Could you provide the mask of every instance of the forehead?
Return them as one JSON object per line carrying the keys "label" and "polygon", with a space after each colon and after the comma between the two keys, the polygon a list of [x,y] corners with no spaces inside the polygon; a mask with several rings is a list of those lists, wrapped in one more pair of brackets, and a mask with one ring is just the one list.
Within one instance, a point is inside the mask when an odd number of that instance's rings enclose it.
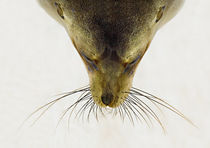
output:
{"label": "forehead", "polygon": [[66,11],[72,12],[70,11],[82,13],[83,12],[88,15],[99,14],[99,13],[102,15],[111,15],[115,14],[126,16],[135,16],[135,14],[140,14],[138,13],[145,14],[149,12],[147,11],[154,9],[164,1],[162,0],[53,0],[60,2],[66,9]]}
{"label": "forehead", "polygon": [[63,0],[64,10],[74,21],[80,27],[88,32],[91,32],[92,36],[97,43],[96,43],[99,49],[104,43],[110,46],[106,48],[117,48],[119,47],[123,48],[128,40],[129,35],[135,34],[137,30],[138,31],[145,29],[146,26],[150,26],[147,24],[150,23],[156,13],[157,9],[157,1],[149,0],[106,0],[108,1],[102,0]]}
{"label": "forehead", "polygon": [[[120,56],[128,56],[129,52],[128,50],[133,50],[129,46],[130,39],[131,41],[133,36],[143,36],[150,30],[149,24],[154,17],[161,3],[161,0],[41,0],[43,1],[47,1],[53,5],[55,2],[60,3],[65,14],[66,19],[63,24],[69,28],[70,32],[74,31],[74,37],[76,34],[79,39],[80,37],[80,41],[75,41],[76,44],[83,44],[82,46],[83,50],[89,54],[89,50],[97,56],[106,55],[111,52],[116,53]],[[77,27],[71,28],[73,26],[69,26],[69,20]],[[52,7],[54,10],[56,13],[56,9]]]}

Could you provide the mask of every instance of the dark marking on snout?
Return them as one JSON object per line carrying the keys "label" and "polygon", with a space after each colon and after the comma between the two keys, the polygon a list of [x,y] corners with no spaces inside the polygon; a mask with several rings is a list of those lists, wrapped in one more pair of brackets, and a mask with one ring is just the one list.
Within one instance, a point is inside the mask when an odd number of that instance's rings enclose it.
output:
{"label": "dark marking on snout", "polygon": [[120,61],[120,60],[119,56],[118,56],[116,51],[114,51],[116,50],[112,51],[111,58],[112,61],[116,61],[116,62]]}

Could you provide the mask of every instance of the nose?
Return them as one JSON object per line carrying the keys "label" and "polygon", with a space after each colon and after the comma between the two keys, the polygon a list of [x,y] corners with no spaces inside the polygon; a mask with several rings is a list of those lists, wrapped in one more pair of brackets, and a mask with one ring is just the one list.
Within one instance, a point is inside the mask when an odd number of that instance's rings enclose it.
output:
{"label": "nose", "polygon": [[105,94],[101,96],[101,101],[102,99],[103,104],[108,105],[112,102],[113,98],[113,95],[108,93],[109,94]]}

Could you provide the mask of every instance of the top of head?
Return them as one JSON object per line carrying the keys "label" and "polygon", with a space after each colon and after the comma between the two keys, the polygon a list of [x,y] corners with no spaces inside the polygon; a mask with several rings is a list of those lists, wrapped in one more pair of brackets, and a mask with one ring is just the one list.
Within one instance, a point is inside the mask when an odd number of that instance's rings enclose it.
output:
{"label": "top of head", "polygon": [[147,49],[156,31],[173,17],[176,15],[184,0],[39,0],[41,5],[48,13],[65,27],[70,36],[75,47],[82,58],[88,70],[90,80],[91,92],[94,100],[97,105],[104,107],[106,106],[115,107],[119,106],[126,98],[129,90],[132,84],[132,80],[137,66]]}

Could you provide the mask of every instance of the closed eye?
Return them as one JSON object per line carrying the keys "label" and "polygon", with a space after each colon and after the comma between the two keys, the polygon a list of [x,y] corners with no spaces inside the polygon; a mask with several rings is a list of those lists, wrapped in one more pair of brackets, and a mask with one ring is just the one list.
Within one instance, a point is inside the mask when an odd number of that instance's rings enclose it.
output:
{"label": "closed eye", "polygon": [[94,61],[89,58],[83,53],[80,54],[82,55],[84,60],[91,66],[96,70],[98,70],[98,68],[95,63],[95,61]]}
{"label": "closed eye", "polygon": [[[140,57],[139,55],[138,57],[131,62],[127,64],[125,68],[124,73],[130,71],[131,68],[139,61]],[[131,75],[133,72],[134,71],[131,71]]]}
{"label": "closed eye", "polygon": [[137,62],[140,57],[139,55],[136,59],[135,59],[130,63],[129,64],[129,65],[133,65],[137,63]]}

